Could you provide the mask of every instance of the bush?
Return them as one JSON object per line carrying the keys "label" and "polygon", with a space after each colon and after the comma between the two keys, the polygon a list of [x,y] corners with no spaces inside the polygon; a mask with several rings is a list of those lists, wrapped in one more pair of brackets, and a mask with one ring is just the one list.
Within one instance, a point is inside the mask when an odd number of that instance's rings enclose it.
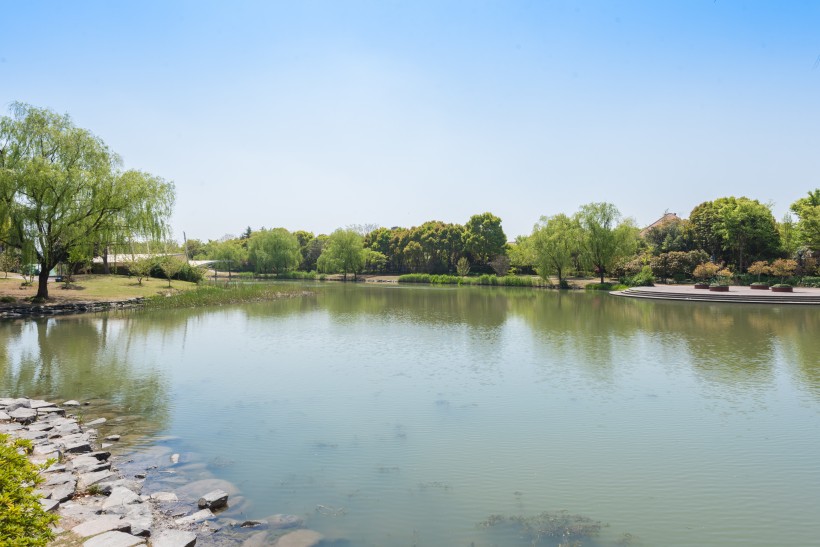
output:
{"label": "bush", "polygon": [[644,266],[639,273],[624,280],[624,284],[631,286],[654,286],[654,277],[652,269],[650,266]]}
{"label": "bush", "polygon": [[25,452],[31,449],[30,441],[19,440],[11,441],[7,435],[0,434],[0,546],[44,546],[54,537],[49,526],[57,520],[57,516],[44,511],[38,500],[39,496],[33,492],[35,486],[42,481],[37,468],[25,457]]}
{"label": "bush", "polygon": [[820,288],[820,277],[816,277],[804,276],[800,281],[799,285],[803,287],[809,287]]}
{"label": "bush", "polygon": [[772,285],[772,288],[787,288],[792,287],[792,285],[785,283],[780,283]]}

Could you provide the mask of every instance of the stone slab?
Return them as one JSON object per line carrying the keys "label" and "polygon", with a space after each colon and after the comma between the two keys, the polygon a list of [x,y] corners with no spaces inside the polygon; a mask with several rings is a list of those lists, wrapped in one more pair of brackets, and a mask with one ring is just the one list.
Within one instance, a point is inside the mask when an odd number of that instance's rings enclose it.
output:
{"label": "stone slab", "polygon": [[118,515],[103,515],[84,522],[71,529],[72,532],[83,538],[94,536],[102,533],[111,531],[130,532],[130,523],[126,522]]}
{"label": "stone slab", "polygon": [[152,540],[152,547],[193,547],[196,543],[196,535],[192,532],[177,530],[165,530]]}
{"label": "stone slab", "polygon": [[145,544],[145,539],[121,532],[115,531],[110,531],[94,537],[83,543],[83,547],[132,547]]}

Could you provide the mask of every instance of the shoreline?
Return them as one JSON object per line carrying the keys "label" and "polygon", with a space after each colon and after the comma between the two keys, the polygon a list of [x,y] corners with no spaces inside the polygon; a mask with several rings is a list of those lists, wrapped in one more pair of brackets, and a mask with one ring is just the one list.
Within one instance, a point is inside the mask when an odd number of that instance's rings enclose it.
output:
{"label": "shoreline", "polygon": [[169,490],[157,490],[150,493],[152,476],[171,475],[178,477],[174,468],[186,464],[179,454],[164,454],[158,459],[140,458],[133,448],[118,456],[109,451],[121,438],[119,434],[107,434],[100,443],[98,427],[105,427],[106,418],[97,418],[84,424],[72,413],[94,408],[89,404],[71,400],[58,405],[49,401],[20,397],[16,398],[0,398],[0,432],[12,438],[29,439],[34,447],[28,459],[37,466],[52,460],[56,462],[39,472],[44,481],[35,487],[44,510],[60,515],[60,521],[52,528],[55,538],[48,544],[53,547],[90,547],[151,545],[155,547],[186,547],[209,545],[250,547],[254,545],[289,545],[309,547],[323,540],[322,534],[303,527],[304,519],[298,516],[278,514],[260,520],[238,520],[221,516],[235,503],[242,508],[242,497],[235,486],[221,479],[190,480]]}

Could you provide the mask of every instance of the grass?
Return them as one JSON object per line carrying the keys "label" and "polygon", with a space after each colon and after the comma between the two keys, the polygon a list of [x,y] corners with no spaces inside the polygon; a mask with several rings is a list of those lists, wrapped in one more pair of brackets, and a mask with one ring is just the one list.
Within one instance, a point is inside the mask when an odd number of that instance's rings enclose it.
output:
{"label": "grass", "polygon": [[[193,283],[174,280],[171,284],[172,289],[168,289],[168,280],[153,278],[144,278],[141,286],[133,276],[111,275],[76,275],[70,288],[64,288],[66,284],[54,282],[49,283],[49,298],[54,301],[107,301],[124,300],[139,297],[150,297],[170,291],[189,291],[197,286]],[[7,297],[20,301],[30,298],[37,294],[37,281],[29,287],[21,287],[22,280],[18,278],[0,278],[0,298]]]}
{"label": "grass", "polygon": [[312,293],[295,287],[284,287],[280,285],[261,283],[247,284],[238,283],[225,286],[203,284],[193,289],[166,296],[155,296],[147,300],[145,305],[145,309],[166,309],[191,308],[264,301],[308,295]]}

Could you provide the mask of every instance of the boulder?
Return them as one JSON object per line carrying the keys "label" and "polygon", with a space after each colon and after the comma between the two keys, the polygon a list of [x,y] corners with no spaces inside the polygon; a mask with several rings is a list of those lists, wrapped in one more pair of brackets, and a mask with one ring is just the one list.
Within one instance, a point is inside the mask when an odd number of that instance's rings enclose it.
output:
{"label": "boulder", "polygon": [[200,497],[197,503],[199,508],[203,508],[218,509],[227,506],[227,502],[229,495],[224,490],[216,489]]}
{"label": "boulder", "polygon": [[10,421],[11,419],[11,417],[5,412],[4,411],[0,411],[0,421]]}
{"label": "boulder", "polygon": [[106,423],[107,420],[102,417],[88,422],[84,424],[87,428],[93,427],[99,425]]}
{"label": "boulder", "polygon": [[115,476],[111,471],[106,470],[102,471],[92,472],[79,475],[77,488],[81,490],[86,490],[90,487],[98,483],[102,482]]}
{"label": "boulder", "polygon": [[80,405],[79,401],[73,400],[68,400],[70,401],[65,401],[62,406],[67,407],[79,407]]}
{"label": "boulder", "polygon": [[150,499],[161,502],[177,502],[178,498],[176,494],[172,492],[157,492],[150,495]]}

